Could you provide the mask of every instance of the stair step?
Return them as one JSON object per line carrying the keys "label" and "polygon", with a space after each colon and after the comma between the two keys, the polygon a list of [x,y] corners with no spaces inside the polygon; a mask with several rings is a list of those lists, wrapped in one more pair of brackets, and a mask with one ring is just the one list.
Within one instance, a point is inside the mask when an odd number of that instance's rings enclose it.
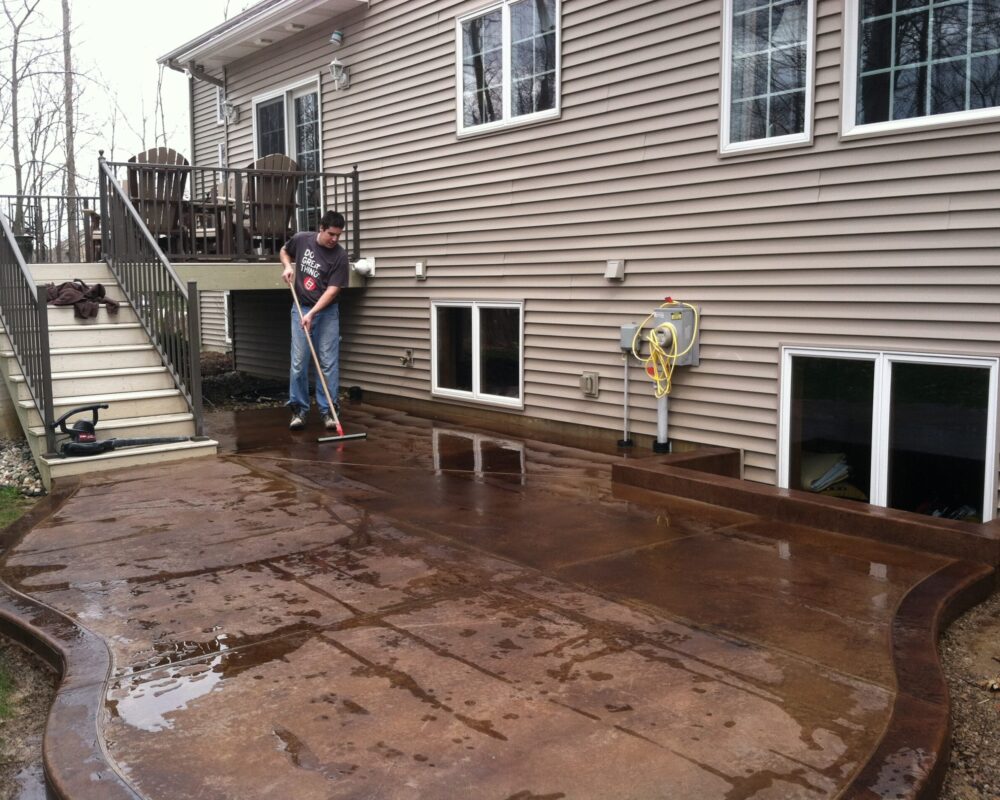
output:
{"label": "stair step", "polygon": [[[149,416],[188,412],[187,402],[178,389],[161,389],[146,391],[115,393],[104,393],[89,395],[58,397],[54,400],[53,417],[57,418],[73,408],[108,403],[109,408],[101,411],[101,419],[120,419],[139,416]],[[27,413],[27,427],[37,427],[43,424],[39,414],[30,400],[18,400],[17,405]]]}
{"label": "stair step", "polygon": [[68,347],[76,347],[121,344],[133,344],[148,343],[148,338],[140,323],[99,323],[84,325],[49,325],[50,343],[53,349]]}
{"label": "stair step", "polygon": [[88,318],[79,318],[75,316],[74,306],[48,306],[48,320],[50,328],[56,326],[111,324],[138,323],[138,317],[132,307],[127,303],[122,303],[114,314],[104,305],[99,306],[96,316]]}
{"label": "stair step", "polygon": [[[108,278],[90,281],[83,280],[90,285],[100,283],[104,288],[107,297],[120,303],[125,301],[125,296],[119,284],[116,280]],[[58,285],[59,284],[73,279],[63,277],[58,280],[46,280],[42,281],[36,280],[36,286],[43,287],[51,283]]]}
{"label": "stair step", "polygon": [[113,274],[105,262],[34,264],[29,266],[30,272],[36,283],[59,283],[72,280],[79,279],[89,284],[106,282],[114,279]]}
{"label": "stair step", "polygon": [[[132,392],[171,388],[175,386],[173,379],[165,367],[157,366],[131,367],[94,370],[53,372],[52,377],[53,392],[56,397],[68,390],[78,394],[97,394],[111,390],[119,392]],[[11,375],[10,380],[16,387],[18,399],[28,399],[29,395],[25,378],[21,375]]]}
{"label": "stair step", "polygon": [[[102,345],[90,347],[76,347],[54,348],[50,350],[52,369],[59,372],[76,369],[93,364],[103,364],[110,368],[147,367],[162,366],[162,360],[155,348],[148,344]],[[11,349],[2,349],[0,353],[0,358],[11,360],[6,369],[9,375],[20,375],[20,368]]]}
{"label": "stair step", "polygon": [[56,457],[40,459],[40,468],[47,486],[54,479],[99,471],[132,468],[148,464],[156,464],[201,456],[214,456],[218,450],[218,443],[211,439],[206,438],[198,441],[154,445],[116,450],[95,456],[63,458]]}
{"label": "stair step", "polygon": [[[191,436],[194,432],[194,418],[191,412],[183,413],[157,415],[106,420],[99,414],[97,433],[100,440],[112,438],[139,438],[157,436]],[[44,437],[46,431],[42,425],[29,427],[28,432],[33,437]],[[91,420],[91,414],[84,413],[68,421],[69,428],[78,419]]]}

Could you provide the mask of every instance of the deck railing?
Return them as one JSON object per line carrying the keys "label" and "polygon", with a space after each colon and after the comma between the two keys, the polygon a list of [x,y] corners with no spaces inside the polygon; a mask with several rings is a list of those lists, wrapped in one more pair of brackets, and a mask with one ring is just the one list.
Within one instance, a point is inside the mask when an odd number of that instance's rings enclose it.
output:
{"label": "deck railing", "polygon": [[14,234],[4,214],[0,212],[0,318],[12,350],[24,377],[27,388],[45,427],[46,451],[51,454],[55,449],[55,434],[51,427],[54,417],[46,290],[36,284],[26,264]]}
{"label": "deck railing", "polygon": [[116,179],[110,165],[102,157],[99,161],[100,198],[102,223],[102,252],[121,289],[187,400],[194,417],[197,436],[203,433],[203,419],[199,349],[200,339],[197,287],[194,282],[182,283],[170,263]]}
{"label": "deck railing", "polygon": [[96,196],[34,195],[0,195],[0,213],[5,214],[26,263],[76,263],[95,260],[95,254],[91,248],[98,219],[97,213],[98,201]]}
{"label": "deck railing", "polygon": [[341,242],[353,261],[360,258],[359,175],[356,165],[349,173],[239,169],[125,162],[105,162],[111,178],[136,209],[139,218],[172,262],[213,260],[228,261],[277,261],[278,251],[293,232],[315,230],[321,214],[331,209],[344,214],[347,224]]}

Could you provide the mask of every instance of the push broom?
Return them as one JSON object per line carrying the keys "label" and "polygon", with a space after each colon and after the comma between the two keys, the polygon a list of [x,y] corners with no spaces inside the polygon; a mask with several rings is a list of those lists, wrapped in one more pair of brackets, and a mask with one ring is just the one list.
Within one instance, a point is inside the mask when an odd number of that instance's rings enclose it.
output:
{"label": "push broom", "polygon": [[[311,339],[311,331],[305,330],[306,337],[316,370],[320,381],[332,416],[336,426],[336,436],[320,437],[317,441],[321,443],[335,442],[356,439],[367,439],[367,433],[345,434],[327,384],[315,349]],[[301,321],[303,315],[295,288],[293,279],[290,285],[293,298]]]}

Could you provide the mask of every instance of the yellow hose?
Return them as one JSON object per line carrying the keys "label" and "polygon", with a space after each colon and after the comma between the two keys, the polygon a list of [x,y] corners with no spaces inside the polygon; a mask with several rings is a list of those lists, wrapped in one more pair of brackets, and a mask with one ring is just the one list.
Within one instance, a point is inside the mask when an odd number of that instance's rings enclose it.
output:
{"label": "yellow hose", "polygon": [[[636,359],[643,363],[646,373],[655,383],[655,395],[657,399],[670,394],[672,387],[672,375],[678,359],[688,353],[693,346],[696,339],[699,322],[698,309],[692,305],[684,302],[667,299],[657,310],[673,306],[685,306],[694,312],[694,332],[686,348],[678,353],[678,332],[673,322],[664,322],[650,329],[644,338],[649,344],[649,357],[642,357],[640,341],[644,327],[655,317],[655,311],[647,317],[637,328],[632,341],[632,353]],[[669,340],[669,350],[663,346]],[[665,342],[661,344],[661,336]]]}

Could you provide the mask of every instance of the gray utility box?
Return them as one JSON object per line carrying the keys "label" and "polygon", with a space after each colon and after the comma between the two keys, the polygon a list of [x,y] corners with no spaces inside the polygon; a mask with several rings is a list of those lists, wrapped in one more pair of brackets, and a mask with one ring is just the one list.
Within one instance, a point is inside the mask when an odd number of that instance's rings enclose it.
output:
{"label": "gray utility box", "polygon": [[[667,307],[656,309],[652,323],[654,328],[666,323],[671,324],[676,331],[678,340],[676,349],[678,353],[685,353],[676,360],[676,366],[699,366],[699,343],[697,334],[695,313],[693,309],[683,305],[672,305]],[[672,350],[667,341],[664,345],[668,352]]]}

